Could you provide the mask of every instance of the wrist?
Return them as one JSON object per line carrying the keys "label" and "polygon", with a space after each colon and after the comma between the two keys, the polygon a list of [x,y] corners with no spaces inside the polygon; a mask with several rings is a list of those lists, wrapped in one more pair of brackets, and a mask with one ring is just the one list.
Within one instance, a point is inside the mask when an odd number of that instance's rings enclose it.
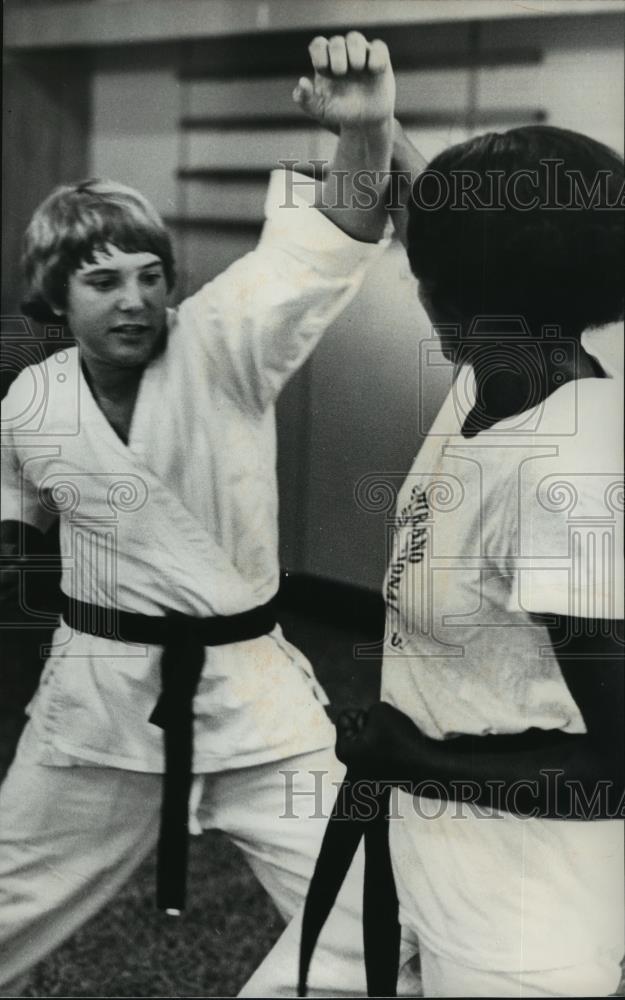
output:
{"label": "wrist", "polygon": [[369,141],[376,141],[381,143],[388,144],[393,142],[395,126],[393,116],[387,116],[383,118],[371,120],[363,120],[341,123],[339,127],[339,135],[353,138],[363,138]]}

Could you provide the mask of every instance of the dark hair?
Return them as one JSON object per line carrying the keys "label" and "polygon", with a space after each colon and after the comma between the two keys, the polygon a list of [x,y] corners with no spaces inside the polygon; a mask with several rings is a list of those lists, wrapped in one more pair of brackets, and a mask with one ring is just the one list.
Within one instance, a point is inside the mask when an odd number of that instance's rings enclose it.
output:
{"label": "dark hair", "polygon": [[[414,185],[409,209],[408,252],[411,268],[435,308],[444,315],[446,309],[466,322],[479,315],[523,315],[534,333],[542,323],[556,324],[573,334],[623,318],[624,245],[623,160],[608,147],[581,134],[549,126],[527,126],[500,133],[489,133],[450,148],[435,157]],[[458,181],[463,172],[480,182],[479,204],[472,203],[469,196],[459,200]],[[493,192],[515,176],[515,200],[493,198]],[[559,190],[553,191],[554,176],[559,182]]]}
{"label": "dark hair", "polygon": [[94,253],[110,244],[125,252],[152,252],[161,259],[169,291],[175,283],[175,263],[170,238],[159,215],[147,199],[132,188],[113,182],[96,179],[90,179],[75,184],[62,186],[54,190],[36,210],[26,231],[22,262],[27,291],[22,307],[26,315],[43,322],[55,317],[52,308],[65,309],[69,276],[84,262],[93,263]]}

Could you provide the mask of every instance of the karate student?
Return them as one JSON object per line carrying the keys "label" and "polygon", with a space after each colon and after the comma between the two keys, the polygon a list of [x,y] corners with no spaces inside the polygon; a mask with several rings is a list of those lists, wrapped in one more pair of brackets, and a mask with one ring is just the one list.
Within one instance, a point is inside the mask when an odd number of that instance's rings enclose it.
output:
{"label": "karate student", "polygon": [[[158,840],[164,728],[173,780],[166,786],[160,870],[163,907],[178,909],[183,901],[179,881],[167,882],[185,850],[191,710],[195,721],[192,773],[206,778],[196,817],[202,826],[223,829],[239,847],[286,920],[302,902],[342,767],[333,755],[334,733],[323,706],[326,699],[304,657],[282,635],[270,603],[278,588],[276,449],[274,405],[278,394],[358,288],[383,246],[384,199],[363,210],[351,198],[355,170],[381,171],[378,194],[385,188],[391,153],[394,81],[386,45],[354,33],[312,42],[313,93],[341,135],[317,210],[309,179],[274,174],[266,201],[266,223],[258,247],[172,311],[165,305],[175,277],[170,239],[153,207],[135,190],[94,179],[59,188],[38,208],[27,231],[24,261],[30,313],[65,321],[78,345],[23,371],[12,384],[3,408],[3,552],[23,557],[25,539],[59,521],[65,607],[22,738],[0,795],[0,986],[9,986],[113,898]],[[363,993],[359,914],[344,913],[340,932],[329,937],[315,990]],[[285,769],[294,773],[293,808],[299,812],[298,780],[305,782],[307,816],[310,770],[326,775],[316,819],[285,820]],[[296,968],[274,967],[265,994],[294,993]]]}
{"label": "karate student", "polygon": [[[407,252],[423,303],[446,358],[455,364],[456,380],[397,497],[394,538],[386,584],[387,622],[381,704],[339,717],[338,757],[361,779],[385,779],[399,786],[390,821],[391,852],[403,927],[418,938],[425,996],[602,996],[617,989],[623,952],[623,818],[625,814],[623,667],[623,161],[591,138],[556,128],[536,126],[481,136],[440,153],[415,183],[408,206]],[[559,165],[559,188],[553,189],[554,164]],[[472,200],[457,199],[472,184]]]}

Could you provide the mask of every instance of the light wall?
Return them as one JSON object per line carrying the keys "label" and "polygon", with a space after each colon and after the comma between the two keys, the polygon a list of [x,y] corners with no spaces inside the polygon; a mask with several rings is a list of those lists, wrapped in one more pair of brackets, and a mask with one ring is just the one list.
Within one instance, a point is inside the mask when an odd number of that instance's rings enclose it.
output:
{"label": "light wall", "polygon": [[[539,67],[495,68],[481,72],[478,88],[478,101],[486,107],[508,106],[516,100],[542,104],[548,113],[548,120],[552,124],[584,133],[623,153],[624,139],[623,121],[624,109],[624,26],[622,13],[616,16],[553,18],[542,21],[528,20],[516,25],[513,36],[521,43],[544,47],[544,60]],[[512,26],[503,22],[493,22],[485,26],[485,42],[494,46],[510,44]]]}

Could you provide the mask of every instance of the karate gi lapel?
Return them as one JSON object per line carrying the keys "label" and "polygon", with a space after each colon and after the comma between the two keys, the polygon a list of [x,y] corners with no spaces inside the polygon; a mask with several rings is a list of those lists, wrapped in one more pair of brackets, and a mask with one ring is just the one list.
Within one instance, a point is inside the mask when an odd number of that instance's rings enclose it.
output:
{"label": "karate gi lapel", "polygon": [[[251,585],[243,578],[219,543],[176,494],[146,462],[143,442],[145,433],[154,431],[150,424],[158,413],[158,375],[159,357],[144,373],[138,393],[127,445],[120,439],[102,412],[81,373],[84,423],[93,427],[85,444],[91,453],[101,440],[104,449],[111,457],[111,468],[117,478],[124,475],[139,476],[142,482],[150,517],[141,518],[143,511],[136,511],[136,528],[143,532],[148,525],[159,526],[158,537],[149,538],[155,557],[155,570],[163,572],[166,565],[169,569],[172,587],[196,588],[207,606],[201,609],[202,614],[229,615],[250,609],[259,603]],[[156,552],[159,548],[164,558],[159,560]]]}

